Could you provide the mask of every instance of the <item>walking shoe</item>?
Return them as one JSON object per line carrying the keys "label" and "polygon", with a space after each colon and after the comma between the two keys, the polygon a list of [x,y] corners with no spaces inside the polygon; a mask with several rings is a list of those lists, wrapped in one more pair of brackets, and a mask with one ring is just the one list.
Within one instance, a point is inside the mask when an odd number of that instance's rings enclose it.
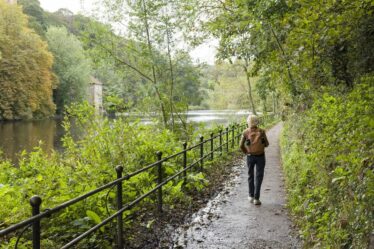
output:
{"label": "walking shoe", "polygon": [[252,203],[254,202],[254,197],[248,197],[249,202]]}
{"label": "walking shoe", "polygon": [[261,205],[261,201],[258,199],[254,199],[253,202],[255,205]]}

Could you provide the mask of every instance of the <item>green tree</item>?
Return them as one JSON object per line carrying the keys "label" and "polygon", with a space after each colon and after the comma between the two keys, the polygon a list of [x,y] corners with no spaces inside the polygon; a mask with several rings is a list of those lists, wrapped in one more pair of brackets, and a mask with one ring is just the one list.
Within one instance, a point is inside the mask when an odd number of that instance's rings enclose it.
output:
{"label": "green tree", "polygon": [[17,6],[7,4],[3,1],[0,1],[0,51],[1,55],[0,66],[0,119],[11,120],[38,118],[48,117],[54,115],[55,107],[52,100],[53,76],[51,69],[53,61],[53,57],[47,48],[47,44],[41,40],[41,38],[28,28],[27,18],[22,12],[21,8]]}
{"label": "green tree", "polygon": [[[250,109],[251,104],[250,99],[248,93],[248,82],[247,75],[243,69],[243,62],[239,60],[235,60],[232,64],[225,61],[221,61],[206,71],[207,79],[211,87],[211,90],[209,90],[209,97],[206,103],[212,108],[217,109]],[[257,96],[255,91],[252,96],[254,102],[258,102],[259,98]],[[255,87],[256,79],[257,78],[251,77],[250,81]]]}
{"label": "green tree", "polygon": [[[181,42],[175,35],[179,28],[176,9],[178,6],[175,1],[167,1],[163,0],[151,1],[147,0],[135,1],[117,1],[105,0],[106,13],[111,13],[110,17],[110,21],[119,25],[125,24],[125,29],[121,34],[116,36],[101,32],[97,32],[93,33],[94,39],[88,39],[88,43],[93,43],[104,52],[112,57],[117,65],[132,71],[134,76],[137,74],[138,80],[136,86],[142,89],[143,93],[142,102],[142,108],[150,111],[159,113],[164,126],[173,129],[175,121],[174,113],[186,111],[190,101],[184,102],[186,99],[182,95],[176,96],[179,87],[178,84],[189,81],[190,74],[186,74],[186,80],[180,78],[184,76],[178,73],[181,71],[191,72],[191,69],[196,70],[193,74],[199,74],[199,69],[194,67],[187,56],[180,56],[184,52],[176,47]],[[194,96],[193,94],[188,93],[184,95]],[[195,86],[188,89],[195,90]],[[195,96],[201,96],[201,92]],[[179,118],[183,115],[177,115]],[[198,83],[193,86],[201,84]]]}
{"label": "green tree", "polygon": [[[115,34],[110,26],[90,20],[92,21],[85,24],[79,36],[82,40],[85,48],[91,59],[95,76],[103,82],[104,96],[115,96],[122,99],[128,108],[141,110],[140,106],[144,97],[152,94],[147,87],[148,83],[141,70],[136,67],[141,68],[137,52],[137,48],[139,44],[133,41],[125,39]],[[105,103],[105,106],[109,106],[111,103]],[[104,97],[104,102],[107,100]]]}
{"label": "green tree", "polygon": [[29,24],[30,28],[34,29],[39,35],[44,36],[47,29],[47,21],[46,19],[44,10],[41,8],[39,0],[18,0],[18,4],[22,5],[23,11],[24,13],[29,16]]}
{"label": "green tree", "polygon": [[85,99],[86,95],[91,72],[90,62],[87,58],[82,47],[81,43],[74,35],[68,34],[66,28],[62,27],[49,27],[46,36],[50,49],[56,58],[53,67],[53,69],[59,80],[59,84],[54,94],[58,114],[63,112],[65,104],[66,106],[74,102],[79,102]]}
{"label": "green tree", "polygon": [[249,49],[245,49],[250,55],[251,60],[256,63],[254,73],[271,80],[272,88],[277,89],[282,102],[291,106],[295,109],[302,110],[312,105],[315,94],[325,87],[331,85],[338,85],[352,88],[362,74],[373,72],[372,62],[373,54],[373,28],[370,24],[374,18],[372,0],[338,1],[330,0],[322,2],[316,0],[306,1],[230,0],[226,1],[198,0],[194,1],[184,1],[188,14],[198,20],[200,31],[206,31],[220,40],[220,50],[224,52],[240,52],[237,45],[241,37],[247,37]]}

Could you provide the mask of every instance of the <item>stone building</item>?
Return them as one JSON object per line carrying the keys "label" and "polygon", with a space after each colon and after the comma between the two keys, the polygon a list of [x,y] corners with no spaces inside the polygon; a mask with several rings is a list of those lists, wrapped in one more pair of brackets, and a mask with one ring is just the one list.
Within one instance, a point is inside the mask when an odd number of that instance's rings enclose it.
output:
{"label": "stone building", "polygon": [[97,113],[103,113],[103,87],[102,82],[101,82],[96,78],[91,76],[90,79],[90,81],[88,89],[88,100],[90,104],[94,106]]}

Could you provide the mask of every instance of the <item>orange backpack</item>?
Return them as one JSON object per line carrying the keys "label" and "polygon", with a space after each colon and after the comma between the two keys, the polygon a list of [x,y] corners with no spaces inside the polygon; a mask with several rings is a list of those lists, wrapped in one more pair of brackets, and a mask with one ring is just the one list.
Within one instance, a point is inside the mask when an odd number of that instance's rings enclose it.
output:
{"label": "orange backpack", "polygon": [[260,155],[264,154],[265,150],[265,145],[263,141],[262,141],[264,137],[264,131],[258,128],[252,129],[254,128],[249,128],[245,131],[244,135],[246,139],[246,145],[248,153],[252,155]]}

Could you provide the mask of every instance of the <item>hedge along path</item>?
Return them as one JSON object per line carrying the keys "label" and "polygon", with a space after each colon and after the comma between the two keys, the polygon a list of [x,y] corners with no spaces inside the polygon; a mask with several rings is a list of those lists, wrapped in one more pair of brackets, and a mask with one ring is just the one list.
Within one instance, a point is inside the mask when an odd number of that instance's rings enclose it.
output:
{"label": "hedge along path", "polygon": [[[266,159],[265,174],[261,192],[261,197],[262,205],[256,206],[250,203],[248,199],[248,176],[245,156],[240,162],[236,169],[237,177],[230,182],[231,187],[227,188],[208,204],[209,208],[198,215],[192,222],[178,237],[176,243],[175,248],[185,248],[194,249],[198,248],[219,249],[224,249],[233,248],[237,249],[260,248],[302,248],[302,243],[297,237],[285,206],[286,200],[284,181],[280,163],[279,138],[282,124],[280,123],[267,131],[267,135],[270,145],[266,150]],[[201,218],[204,216],[209,218],[207,219]]]}

